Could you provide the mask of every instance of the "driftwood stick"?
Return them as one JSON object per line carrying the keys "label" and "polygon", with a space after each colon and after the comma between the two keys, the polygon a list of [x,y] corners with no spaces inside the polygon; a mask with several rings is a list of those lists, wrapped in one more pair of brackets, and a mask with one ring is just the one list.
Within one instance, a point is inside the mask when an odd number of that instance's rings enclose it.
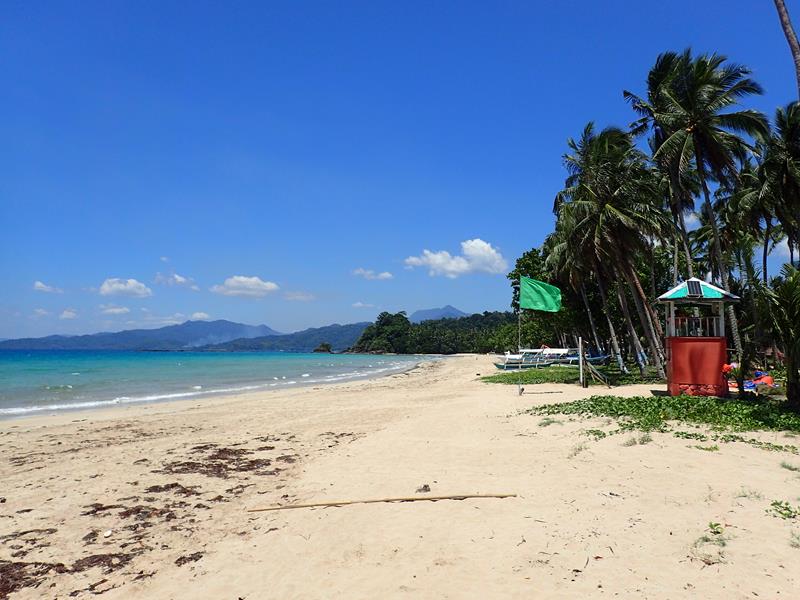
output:
{"label": "driftwood stick", "polygon": [[403,502],[431,501],[448,500],[462,500],[470,498],[502,498],[517,497],[517,494],[466,494],[462,495],[426,496],[396,497],[374,499],[337,501],[303,504],[281,505],[268,507],[248,509],[247,512],[256,512],[321,507],[334,507],[356,504]]}

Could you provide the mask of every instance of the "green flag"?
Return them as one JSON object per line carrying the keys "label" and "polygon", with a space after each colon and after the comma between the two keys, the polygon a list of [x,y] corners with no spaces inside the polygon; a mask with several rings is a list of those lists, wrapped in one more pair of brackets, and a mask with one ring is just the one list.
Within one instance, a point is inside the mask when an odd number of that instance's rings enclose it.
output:
{"label": "green flag", "polygon": [[552,312],[558,312],[561,307],[561,293],[560,289],[552,285],[533,279],[521,276],[520,281],[520,308]]}

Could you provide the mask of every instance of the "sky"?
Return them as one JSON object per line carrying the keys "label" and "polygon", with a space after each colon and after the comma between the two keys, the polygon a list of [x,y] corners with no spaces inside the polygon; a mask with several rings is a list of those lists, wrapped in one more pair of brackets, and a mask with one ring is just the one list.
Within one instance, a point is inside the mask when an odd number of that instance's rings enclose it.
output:
{"label": "sky", "polygon": [[[519,255],[540,243],[553,228],[552,202],[565,177],[561,159],[568,136],[577,136],[587,121],[626,127],[634,118],[621,90],[644,91],[646,75],[659,52],[671,50],[717,51],[749,66],[767,93],[747,104],[770,115],[797,95],[791,58],[772,3],[764,0],[451,2],[22,2],[0,3],[0,253],[0,338],[68,334],[160,326],[189,319],[223,318],[246,323],[264,323],[280,331],[373,319],[381,310],[413,310],[451,304],[467,312],[508,309],[511,291],[505,276]],[[788,8],[800,20],[800,0],[787,0]],[[773,269],[784,260],[777,249]]]}

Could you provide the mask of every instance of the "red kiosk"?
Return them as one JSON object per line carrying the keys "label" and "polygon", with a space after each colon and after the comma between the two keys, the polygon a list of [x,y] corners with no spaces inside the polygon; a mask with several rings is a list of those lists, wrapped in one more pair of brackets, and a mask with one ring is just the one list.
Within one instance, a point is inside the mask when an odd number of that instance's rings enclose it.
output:
{"label": "red kiosk", "polygon": [[[739,302],[738,297],[697,278],[691,278],[658,297],[658,301],[666,305],[667,337],[666,341],[668,390],[671,395],[725,396],[728,392],[727,378],[723,374],[723,365],[727,363],[727,341],[725,331],[724,307],[726,302]],[[701,316],[704,309],[706,314]]]}

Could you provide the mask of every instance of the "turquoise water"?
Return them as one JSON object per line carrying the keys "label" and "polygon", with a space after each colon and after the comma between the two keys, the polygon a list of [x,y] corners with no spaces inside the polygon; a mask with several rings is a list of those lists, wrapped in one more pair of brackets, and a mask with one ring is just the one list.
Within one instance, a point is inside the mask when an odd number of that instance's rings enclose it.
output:
{"label": "turquoise water", "polygon": [[359,379],[406,370],[425,358],[418,356],[393,356],[269,353],[116,352],[82,351],[0,351],[0,418],[123,404],[209,397],[215,395],[261,390],[282,389],[305,384],[318,384]]}

